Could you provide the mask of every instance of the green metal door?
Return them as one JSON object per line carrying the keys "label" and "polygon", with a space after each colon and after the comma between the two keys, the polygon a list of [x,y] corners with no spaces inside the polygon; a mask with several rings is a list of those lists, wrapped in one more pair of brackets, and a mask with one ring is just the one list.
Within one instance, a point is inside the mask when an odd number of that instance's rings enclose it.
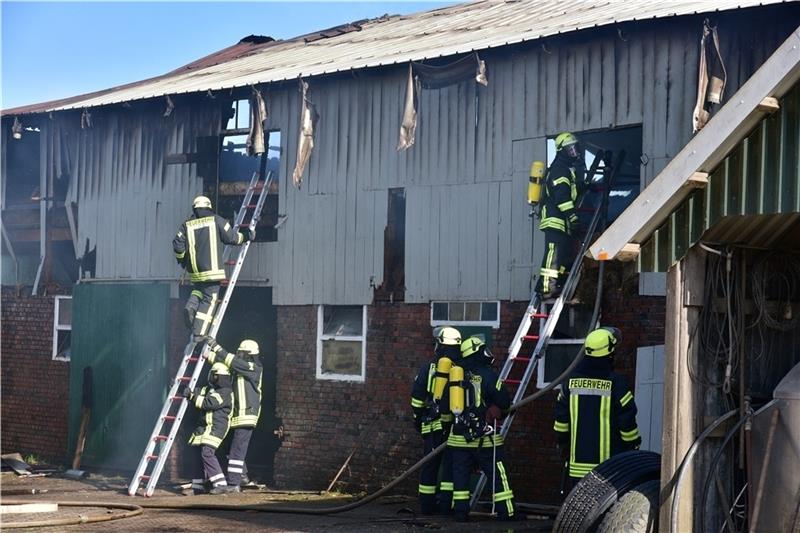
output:
{"label": "green metal door", "polygon": [[69,432],[70,452],[74,451],[81,418],[82,381],[85,367],[92,368],[93,394],[91,419],[81,466],[128,470],[135,469],[165,398],[169,320],[169,284],[78,284],[73,293],[72,351],[70,369],[70,417]]}

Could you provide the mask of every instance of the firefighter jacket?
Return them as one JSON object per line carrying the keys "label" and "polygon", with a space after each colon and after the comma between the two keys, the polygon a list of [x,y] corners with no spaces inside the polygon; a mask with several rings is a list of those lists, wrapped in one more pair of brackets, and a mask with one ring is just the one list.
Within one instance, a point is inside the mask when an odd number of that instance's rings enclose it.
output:
{"label": "firefighter jacket", "polygon": [[548,170],[543,189],[543,196],[541,202],[541,214],[539,230],[556,230],[572,235],[578,220],[576,212],[576,204],[579,186],[575,168],[571,167],[566,156],[559,155]]}
{"label": "firefighter jacket", "polygon": [[207,445],[215,449],[221,444],[229,429],[232,401],[232,390],[228,387],[214,387],[207,385],[201,388],[191,399],[196,408],[203,412],[196,428],[190,438],[189,444],[193,446]]}
{"label": "firefighter jacket", "polygon": [[233,404],[231,423],[231,428],[246,427],[255,427],[260,417],[262,389],[262,374],[263,368],[260,357],[230,353],[217,344],[209,353],[208,359],[210,363],[221,362],[227,366],[232,372]]}
{"label": "firefighter jacket", "polygon": [[569,476],[581,479],[596,466],[615,454],[638,447],[641,441],[636,421],[637,410],[634,399],[625,379],[611,370],[611,362],[609,358],[596,359],[587,357],[578,366],[573,374],[562,384],[556,403],[554,429],[562,445],[569,445]]}
{"label": "firefighter jacket", "polygon": [[436,369],[438,361],[438,357],[433,360],[422,365],[417,374],[412,388],[411,403],[415,425],[422,435],[426,435],[432,432],[446,430],[452,422],[453,418],[452,414],[441,412],[441,400],[439,405],[435,405],[433,399],[434,382],[436,375]]}
{"label": "firefighter jacket", "polygon": [[[474,419],[483,425],[488,407],[495,406],[504,412],[511,406],[510,396],[506,386],[493,369],[476,355],[474,359],[467,357],[457,363],[464,368],[465,400],[465,410],[461,417],[469,417],[471,412]],[[448,447],[469,448],[489,448],[503,445],[503,438],[499,433],[500,424],[497,425],[498,432],[470,440],[464,436],[467,430],[457,417],[447,440]],[[449,396],[452,383],[446,390],[442,402],[449,407]]]}
{"label": "firefighter jacket", "polygon": [[173,240],[173,248],[177,262],[186,268],[190,275],[190,279],[193,283],[200,282],[210,282],[224,280],[226,276],[222,259],[223,248],[220,244],[238,245],[244,243],[244,236],[236,231],[227,220],[206,209],[197,209],[194,214],[182,224]]}

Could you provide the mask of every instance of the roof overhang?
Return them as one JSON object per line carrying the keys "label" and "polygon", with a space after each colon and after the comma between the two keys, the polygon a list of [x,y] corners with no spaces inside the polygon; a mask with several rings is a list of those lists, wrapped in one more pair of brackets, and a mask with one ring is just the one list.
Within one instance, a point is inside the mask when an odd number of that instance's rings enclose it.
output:
{"label": "roof overhang", "polygon": [[712,118],[700,132],[683,148],[615,221],[589,248],[589,255],[595,259],[604,260],[617,259],[626,260],[635,259],[639,247],[695,189],[706,185],[708,176],[765,115],[775,109],[775,100],[783,96],[800,78],[800,26],[786,40]]}

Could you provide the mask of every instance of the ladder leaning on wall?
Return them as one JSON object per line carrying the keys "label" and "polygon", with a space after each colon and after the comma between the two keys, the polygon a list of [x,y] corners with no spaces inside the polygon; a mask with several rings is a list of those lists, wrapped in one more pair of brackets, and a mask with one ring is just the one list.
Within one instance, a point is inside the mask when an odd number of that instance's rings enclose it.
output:
{"label": "ladder leaning on wall", "polygon": [[[203,345],[200,354],[195,354],[196,342],[191,338],[184,350],[179,368],[148,441],[133,478],[128,486],[128,495],[135,496],[142,482],[146,482],[144,496],[152,496],[174,441],[188,405],[188,401],[179,392],[183,385],[194,389],[204,367],[207,345]],[[241,206],[235,218],[234,229],[244,228],[257,225],[272,181],[270,171],[265,182],[259,179],[259,173],[254,173],[250,180]],[[223,261],[226,268],[233,268],[227,280],[221,283],[226,291],[215,313],[208,335],[215,338],[225,313],[251,243],[249,240],[241,245],[236,259],[230,259],[234,247],[228,244],[223,250]],[[249,214],[249,221],[245,221]]]}
{"label": "ladder leaning on wall", "polygon": [[[508,355],[502,367],[499,377],[505,384],[518,386],[512,400],[514,405],[525,397],[526,390],[537,367],[544,359],[547,347],[550,342],[565,306],[572,298],[580,280],[582,261],[595,234],[604,225],[610,189],[626,154],[622,150],[611,164],[612,156],[610,152],[599,152],[588,172],[587,182],[592,182],[595,174],[602,174],[602,199],[596,209],[581,244],[580,250],[575,259],[559,296],[553,302],[541,301],[539,293],[534,291],[509,348]],[[474,506],[482,493],[486,480],[486,475],[482,473],[472,494],[470,505]],[[499,431],[501,437],[506,438],[516,414],[512,412],[505,419]],[[518,380],[509,377],[515,369],[515,363],[521,363],[523,374]],[[520,355],[524,346],[530,343],[536,343],[530,355]],[[582,345],[585,339],[569,339],[561,342],[568,344]],[[535,319],[539,322],[538,334],[530,334]],[[601,160],[605,163],[605,167],[598,167]],[[594,324],[588,326],[593,329]]]}

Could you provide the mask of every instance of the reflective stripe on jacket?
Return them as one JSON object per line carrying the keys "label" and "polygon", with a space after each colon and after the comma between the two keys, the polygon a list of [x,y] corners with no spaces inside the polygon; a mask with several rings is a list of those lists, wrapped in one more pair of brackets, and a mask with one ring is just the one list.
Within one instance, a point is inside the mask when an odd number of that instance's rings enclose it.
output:
{"label": "reflective stripe on jacket", "polygon": [[572,234],[571,223],[575,216],[575,210],[578,193],[577,181],[575,170],[556,160],[548,170],[543,189],[543,194],[541,202],[541,216],[539,230],[553,229]]}
{"label": "reflective stripe on jacket", "polygon": [[230,388],[222,387],[216,389],[204,385],[192,400],[195,407],[204,412],[188,443],[193,446],[207,445],[216,448],[221,444],[229,429],[232,400],[232,392]]}
{"label": "reflective stripe on jacket", "polygon": [[225,279],[226,275],[222,261],[222,254],[223,248],[220,244],[238,245],[244,243],[244,237],[233,228],[227,220],[209,211],[210,215],[200,217],[192,216],[182,224],[173,240],[173,249],[177,261],[189,271],[191,282],[200,282],[217,281]]}
{"label": "reflective stripe on jacket", "polygon": [[231,428],[244,427],[255,427],[258,421],[261,409],[263,364],[259,356],[250,357],[228,352],[218,345],[210,352],[208,359],[210,363],[221,362],[232,370],[233,392],[233,406],[231,422]]}

